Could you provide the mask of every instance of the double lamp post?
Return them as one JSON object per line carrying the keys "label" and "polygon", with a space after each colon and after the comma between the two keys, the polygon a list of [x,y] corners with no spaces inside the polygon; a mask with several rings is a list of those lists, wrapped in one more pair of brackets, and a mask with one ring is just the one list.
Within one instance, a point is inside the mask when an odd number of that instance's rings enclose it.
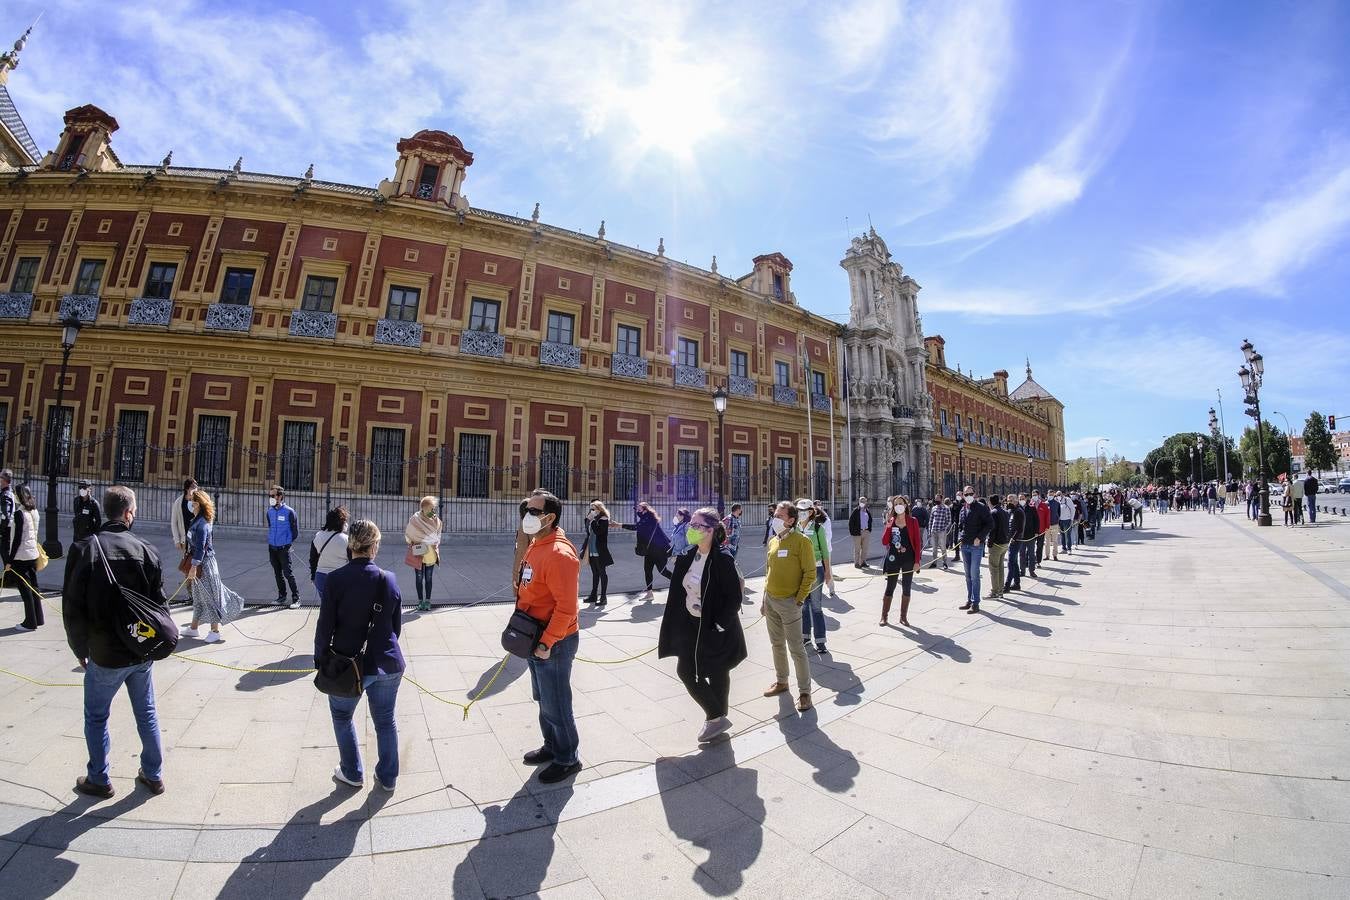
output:
{"label": "double lamp post", "polygon": [[1260,511],[1258,518],[1258,526],[1272,526],[1272,519],[1269,508],[1269,475],[1264,454],[1264,437],[1259,402],[1259,391],[1263,381],[1264,363],[1262,355],[1255,351],[1254,347],[1249,340],[1245,340],[1241,346],[1246,362],[1237,372],[1246,395],[1245,402],[1249,407],[1246,414],[1255,418],[1258,449]]}

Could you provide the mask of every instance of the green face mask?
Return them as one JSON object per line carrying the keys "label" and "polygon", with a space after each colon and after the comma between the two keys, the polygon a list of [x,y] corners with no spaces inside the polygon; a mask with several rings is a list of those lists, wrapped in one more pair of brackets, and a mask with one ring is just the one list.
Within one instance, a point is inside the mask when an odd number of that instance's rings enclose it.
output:
{"label": "green face mask", "polygon": [[707,533],[700,528],[695,526],[689,526],[686,530],[685,534],[686,540],[690,545],[696,545],[703,541]]}

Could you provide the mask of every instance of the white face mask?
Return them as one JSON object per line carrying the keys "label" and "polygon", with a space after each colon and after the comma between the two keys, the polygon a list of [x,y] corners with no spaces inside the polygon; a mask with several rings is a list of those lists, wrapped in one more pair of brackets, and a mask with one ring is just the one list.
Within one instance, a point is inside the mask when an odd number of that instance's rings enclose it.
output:
{"label": "white face mask", "polygon": [[974,497],[973,495],[964,495],[964,501],[967,505],[973,503]]}
{"label": "white face mask", "polygon": [[780,519],[776,517],[770,521],[770,527],[774,535],[777,536],[782,535],[788,526]]}
{"label": "white face mask", "polygon": [[906,510],[905,504],[895,504],[894,508],[897,515],[903,515]]}
{"label": "white face mask", "polygon": [[1025,500],[1019,500],[1018,503],[1019,506],[1023,507],[1025,506],[1027,501]]}
{"label": "white face mask", "polygon": [[534,535],[540,532],[543,527],[541,517],[527,513],[521,523],[521,531],[527,535]]}
{"label": "white face mask", "polygon": [[272,507],[277,507],[279,504],[279,500],[275,497],[271,497],[273,498],[269,498],[269,505]]}
{"label": "white face mask", "polygon": [[189,501],[189,507],[190,511],[195,515],[197,514],[199,508],[199,504],[195,501]]}
{"label": "white face mask", "polygon": [[88,489],[80,489],[78,493],[81,498],[87,498],[89,494]]}

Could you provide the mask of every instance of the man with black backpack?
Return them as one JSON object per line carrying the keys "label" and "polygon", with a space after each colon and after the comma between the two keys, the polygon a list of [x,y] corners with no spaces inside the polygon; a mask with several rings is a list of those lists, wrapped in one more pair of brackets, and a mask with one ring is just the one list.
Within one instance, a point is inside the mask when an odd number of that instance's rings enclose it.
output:
{"label": "man with black backpack", "polygon": [[[163,592],[161,563],[156,549],[129,532],[137,511],[134,491],[121,485],[107,488],[102,502],[106,520],[98,532],[69,547],[63,587],[62,611],[68,643],[84,671],[85,736],[89,754],[87,773],[76,780],[77,792],[108,799],[115,793],[110,781],[108,717],[112,701],[122,684],[126,685],[143,747],[136,781],[158,796],[165,790],[161,778],[163,757],[151,668],[155,658],[163,658],[177,638]],[[161,616],[137,610],[131,615],[124,614],[131,598],[150,603]],[[155,635],[157,625],[164,633]]]}

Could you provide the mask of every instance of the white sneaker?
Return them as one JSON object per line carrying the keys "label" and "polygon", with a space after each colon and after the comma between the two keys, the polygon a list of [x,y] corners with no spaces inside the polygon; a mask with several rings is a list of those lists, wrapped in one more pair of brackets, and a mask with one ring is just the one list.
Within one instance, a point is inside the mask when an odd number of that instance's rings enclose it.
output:
{"label": "white sneaker", "polygon": [[706,721],[698,737],[698,741],[701,743],[709,741],[728,730],[731,726],[729,719],[725,716],[714,720]]}
{"label": "white sneaker", "polygon": [[221,641],[221,634],[217,631],[210,631],[203,639],[205,643],[213,643]]}
{"label": "white sneaker", "polygon": [[200,634],[198,629],[190,627],[185,627],[180,630],[180,637],[191,638],[198,638]]}
{"label": "white sneaker", "polygon": [[340,765],[333,769],[333,778],[342,783],[351,786],[359,788],[363,787],[363,782],[349,779],[343,774]]}
{"label": "white sneaker", "polygon": [[300,601],[297,599],[292,599],[288,605],[288,609],[296,609],[300,607]]}

